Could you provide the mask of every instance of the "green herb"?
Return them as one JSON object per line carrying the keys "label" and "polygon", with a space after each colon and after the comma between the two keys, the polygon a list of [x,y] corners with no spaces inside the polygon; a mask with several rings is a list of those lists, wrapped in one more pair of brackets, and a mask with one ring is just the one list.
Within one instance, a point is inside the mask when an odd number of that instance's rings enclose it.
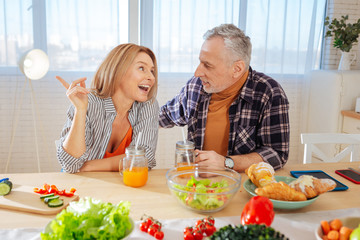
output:
{"label": "green herb", "polygon": [[90,198],[82,198],[77,202],[70,202],[69,206],[57,215],[55,219],[50,224],[49,229],[45,229],[45,233],[41,233],[41,238],[44,239],[92,239],[122,239],[132,227],[132,225],[129,217],[130,203],[126,201],[119,203],[115,205]]}
{"label": "green herb", "polygon": [[248,225],[240,225],[236,226],[228,225],[221,228],[214,233],[210,238],[210,240],[250,240],[257,239],[262,240],[260,239],[275,240],[283,240],[288,239],[281,233],[270,227],[266,227],[265,225],[250,224]]}
{"label": "green herb", "polygon": [[340,21],[335,18],[330,22],[330,18],[326,16],[324,26],[328,26],[325,37],[329,37],[334,36],[334,42],[333,46],[340,49],[341,51],[348,52],[350,51],[354,43],[356,43],[359,35],[360,33],[360,19],[358,19],[356,23],[351,24],[346,22],[348,19],[348,15],[341,17]]}

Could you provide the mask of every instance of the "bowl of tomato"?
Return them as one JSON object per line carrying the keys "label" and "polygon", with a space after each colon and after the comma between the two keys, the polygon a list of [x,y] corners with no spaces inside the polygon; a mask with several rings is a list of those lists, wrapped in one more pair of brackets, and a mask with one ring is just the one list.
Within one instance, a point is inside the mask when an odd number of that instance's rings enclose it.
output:
{"label": "bowl of tomato", "polygon": [[192,169],[186,169],[182,168],[181,170],[176,167],[168,170],[166,174],[167,185],[171,193],[177,201],[185,208],[196,212],[205,213],[210,213],[219,211],[226,207],[239,190],[241,185],[241,175],[237,172],[231,169],[214,169],[202,168],[198,166],[194,166]]}

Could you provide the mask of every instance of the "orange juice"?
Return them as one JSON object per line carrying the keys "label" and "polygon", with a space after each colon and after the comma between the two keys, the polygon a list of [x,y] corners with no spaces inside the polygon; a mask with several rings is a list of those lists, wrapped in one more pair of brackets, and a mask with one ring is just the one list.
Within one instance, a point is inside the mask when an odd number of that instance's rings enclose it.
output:
{"label": "orange juice", "polygon": [[[186,163],[178,163],[177,166],[177,171],[181,171],[194,169],[196,167],[193,165],[189,165]],[[192,173],[188,173],[190,174],[184,174],[178,177],[183,178],[189,178],[193,175],[195,174]]]}
{"label": "orange juice", "polygon": [[140,187],[145,185],[147,181],[148,177],[148,167],[133,167],[131,171],[130,170],[129,168],[123,170],[123,180],[125,185],[132,187]]}
{"label": "orange juice", "polygon": [[193,165],[188,165],[183,163],[179,163],[177,166],[177,171],[190,170],[195,168],[195,166]]}

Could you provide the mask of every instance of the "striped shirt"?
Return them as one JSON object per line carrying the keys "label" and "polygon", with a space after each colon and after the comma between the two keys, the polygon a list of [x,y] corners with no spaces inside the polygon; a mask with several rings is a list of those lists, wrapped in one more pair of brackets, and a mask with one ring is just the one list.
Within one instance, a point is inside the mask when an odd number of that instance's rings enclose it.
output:
{"label": "striped shirt", "polygon": [[[249,74],[247,79],[238,96],[230,106],[229,113],[230,128],[227,155],[238,155],[256,152],[262,157],[264,161],[269,163],[276,169],[283,167],[287,161],[289,152],[290,125],[289,124],[289,103],[285,93],[279,83],[262,73],[253,70],[249,67]],[[178,95],[161,107],[159,121],[160,126],[167,128],[175,126],[188,126],[188,140],[193,141],[197,149],[202,149],[204,142],[205,129],[209,103],[211,98],[211,94],[204,92],[200,78],[192,77],[182,89]]]}
{"label": "striped shirt", "polygon": [[[62,146],[70,130],[74,117],[75,107],[71,104],[67,113],[68,118],[61,133],[60,140],[57,150],[57,158],[64,171],[74,173],[78,171],[86,161],[97,159],[103,159],[112,131],[112,125],[117,113],[111,98],[102,99],[91,93],[88,96],[88,105],[86,118],[85,137],[86,151],[78,158],[73,157],[64,150]],[[149,168],[156,167],[155,154],[158,136],[158,115],[159,109],[158,102],[155,100],[152,104],[150,101],[144,102],[134,102],[129,112],[128,118],[133,130],[132,141],[130,145],[135,145],[138,134],[142,131],[142,135],[139,144],[145,148],[145,155],[148,160],[148,164]]]}

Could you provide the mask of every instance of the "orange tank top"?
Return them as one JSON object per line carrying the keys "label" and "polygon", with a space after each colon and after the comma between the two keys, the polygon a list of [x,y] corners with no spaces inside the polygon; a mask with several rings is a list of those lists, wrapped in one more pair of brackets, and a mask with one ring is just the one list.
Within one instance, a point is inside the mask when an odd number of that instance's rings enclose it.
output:
{"label": "orange tank top", "polygon": [[120,155],[125,153],[125,149],[129,146],[132,140],[132,128],[130,125],[129,129],[124,138],[117,149],[113,152],[111,153],[106,151],[104,157],[105,158],[107,158]]}

